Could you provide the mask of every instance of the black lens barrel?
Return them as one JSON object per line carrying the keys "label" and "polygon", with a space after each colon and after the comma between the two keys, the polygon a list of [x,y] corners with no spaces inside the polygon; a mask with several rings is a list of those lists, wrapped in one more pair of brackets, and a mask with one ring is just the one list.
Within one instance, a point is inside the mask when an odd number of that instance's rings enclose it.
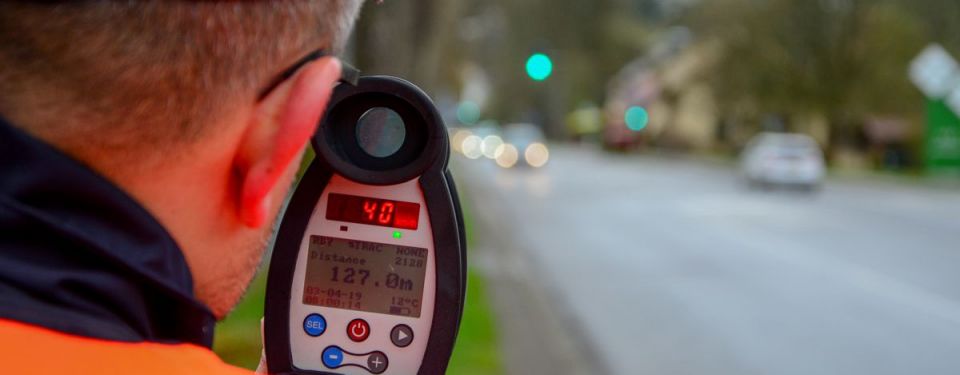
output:
{"label": "black lens barrel", "polygon": [[[401,183],[419,177],[430,168],[444,168],[447,160],[446,131],[441,118],[427,95],[411,83],[394,77],[381,76],[361,77],[356,85],[340,84],[335,90],[326,113],[312,141],[315,150],[333,171],[355,182],[374,185],[389,185]],[[376,108],[386,108],[398,114],[404,126],[402,143],[397,150],[388,156],[380,157],[372,155],[360,144],[357,127],[363,115]]]}

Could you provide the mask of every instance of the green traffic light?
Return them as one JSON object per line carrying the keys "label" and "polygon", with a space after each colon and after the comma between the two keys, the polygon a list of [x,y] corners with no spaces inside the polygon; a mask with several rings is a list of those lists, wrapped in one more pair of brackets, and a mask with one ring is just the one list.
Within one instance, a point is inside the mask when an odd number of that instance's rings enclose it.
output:
{"label": "green traffic light", "polygon": [[549,77],[552,73],[553,68],[553,64],[551,60],[547,55],[540,53],[536,53],[529,57],[526,63],[526,70],[529,77],[536,81],[542,81]]}
{"label": "green traffic light", "polygon": [[626,110],[624,118],[626,125],[631,131],[641,131],[646,127],[649,121],[649,114],[645,108],[638,106],[632,106]]}

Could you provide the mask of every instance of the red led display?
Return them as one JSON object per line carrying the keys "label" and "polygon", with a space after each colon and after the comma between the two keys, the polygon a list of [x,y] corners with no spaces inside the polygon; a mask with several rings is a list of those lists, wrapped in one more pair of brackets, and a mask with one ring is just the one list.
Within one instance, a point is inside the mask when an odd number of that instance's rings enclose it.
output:
{"label": "red led display", "polygon": [[416,230],[418,226],[420,204],[414,203],[333,193],[332,193],[329,195],[326,216],[327,220],[333,220],[406,229]]}

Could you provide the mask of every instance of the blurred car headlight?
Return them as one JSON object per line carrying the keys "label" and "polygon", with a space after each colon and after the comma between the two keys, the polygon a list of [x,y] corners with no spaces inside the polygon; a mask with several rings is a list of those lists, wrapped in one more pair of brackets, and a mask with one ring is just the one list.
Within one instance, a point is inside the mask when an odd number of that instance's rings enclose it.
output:
{"label": "blurred car headlight", "polygon": [[546,164],[549,158],[549,153],[548,149],[545,144],[539,143],[532,143],[526,148],[524,153],[524,157],[526,161],[530,166],[539,168]]}
{"label": "blurred car headlight", "polygon": [[481,146],[481,151],[484,156],[490,159],[495,159],[497,154],[496,152],[500,146],[504,144],[502,138],[496,135],[489,135],[482,139]]}
{"label": "blurred car headlight", "polygon": [[516,147],[511,144],[502,144],[498,149],[496,153],[496,158],[495,160],[498,165],[504,168],[510,168],[514,166],[517,162],[519,158],[519,153]]}
{"label": "blurred car headlight", "polygon": [[468,135],[463,141],[461,146],[463,154],[467,157],[471,159],[476,159],[483,155],[482,154],[481,145],[482,141],[480,137],[475,135]]}
{"label": "blurred car headlight", "polygon": [[458,129],[453,135],[450,140],[452,149],[457,152],[463,152],[462,146],[465,139],[471,135],[473,135],[471,131],[464,129]]}

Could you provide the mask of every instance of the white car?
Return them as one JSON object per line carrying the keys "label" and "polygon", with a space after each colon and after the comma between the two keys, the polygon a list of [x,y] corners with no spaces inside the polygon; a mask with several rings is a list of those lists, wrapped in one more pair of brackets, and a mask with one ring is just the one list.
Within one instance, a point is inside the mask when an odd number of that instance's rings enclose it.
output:
{"label": "white car", "polygon": [[749,141],[741,155],[741,166],[744,176],[751,186],[795,186],[813,190],[818,188],[824,177],[826,169],[822,150],[815,140],[807,135],[788,133],[773,133],[765,132],[757,135]]}

